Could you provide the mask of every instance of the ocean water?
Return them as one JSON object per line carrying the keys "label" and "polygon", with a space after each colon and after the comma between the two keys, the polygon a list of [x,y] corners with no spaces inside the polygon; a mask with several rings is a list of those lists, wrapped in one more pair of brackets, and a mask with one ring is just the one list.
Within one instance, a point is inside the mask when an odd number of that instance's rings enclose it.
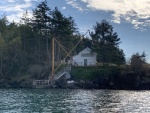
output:
{"label": "ocean water", "polygon": [[94,90],[72,89],[0,89],[0,113],[150,113],[150,91],[139,91],[119,90]]}

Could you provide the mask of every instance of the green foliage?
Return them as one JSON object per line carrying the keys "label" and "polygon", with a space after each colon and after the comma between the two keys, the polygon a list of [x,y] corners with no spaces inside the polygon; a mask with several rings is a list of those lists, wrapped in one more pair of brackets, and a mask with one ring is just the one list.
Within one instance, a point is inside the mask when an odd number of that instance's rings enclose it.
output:
{"label": "green foliage", "polygon": [[[33,18],[29,18],[27,10],[23,15],[22,19],[22,23],[18,24],[14,22],[8,23],[6,16],[1,17],[0,20],[0,76],[2,79],[0,83],[7,82],[11,82],[3,86],[10,87],[10,85],[15,87],[18,85],[24,86],[28,84],[32,84],[30,80],[35,79],[47,79],[50,73],[51,61],[51,38],[54,37],[61,43],[68,53],[72,49],[82,36],[78,33],[76,25],[74,19],[71,17],[66,17],[56,8],[53,10],[48,7],[46,1],[42,1],[33,11]],[[103,21],[100,23],[96,23],[96,26],[94,28],[94,32],[91,33],[92,39],[84,37],[72,54],[73,55],[77,53],[86,47],[89,47],[93,49],[93,51],[98,53],[98,61],[109,63],[113,63],[122,64],[124,61],[124,56],[123,51],[118,48],[118,44],[120,43],[120,39],[118,38],[117,33],[113,33],[113,28],[107,21]],[[105,68],[97,69],[89,67],[90,68],[76,68],[71,72],[74,78],[75,79],[91,80],[100,79],[106,78],[113,73],[109,69]],[[63,59],[67,54],[55,43],[55,61],[59,61]],[[58,70],[60,70],[65,66],[61,66]]]}
{"label": "green foliage", "polygon": [[12,75],[17,75],[18,71],[21,70],[25,65],[26,67],[26,57],[23,55],[25,55],[22,51],[22,47],[21,38],[19,37],[14,38],[12,41],[11,40],[8,44],[7,42],[7,46],[5,56],[4,63],[5,61],[5,75],[9,76]]}
{"label": "green foliage", "polygon": [[32,23],[28,23],[31,24],[31,25],[33,29],[34,30],[40,33],[41,34],[45,35],[48,31],[50,29],[48,27],[50,23],[50,16],[48,14],[50,10],[51,9],[47,6],[47,2],[45,1],[44,1],[40,3],[33,12],[33,18],[31,22]]}
{"label": "green foliage", "polygon": [[73,67],[71,72],[71,76],[72,75],[74,80],[79,81],[81,80],[86,81],[90,81],[95,84],[96,84],[101,88],[105,88],[120,87],[122,86],[122,79],[121,75],[120,71],[121,72],[120,68],[116,66],[104,65],[103,66],[91,67]]}
{"label": "green foliage", "polygon": [[3,35],[7,28],[8,21],[5,15],[3,15],[0,19],[0,32],[2,36],[3,36]]}
{"label": "green foliage", "polygon": [[[65,48],[71,48],[74,46],[74,42],[76,36],[74,34],[76,31],[75,25],[74,21],[72,17],[65,17],[56,7],[52,12],[50,9],[47,5],[46,1],[39,3],[39,5],[33,11],[33,18],[31,19],[28,18],[28,12],[24,13],[23,17],[22,18],[22,23],[19,25],[13,22],[8,24],[6,16],[2,17],[0,20],[0,60],[0,76],[3,76],[5,80],[7,76],[8,79],[12,79],[12,83],[11,85],[15,86],[15,84],[19,84],[17,80],[12,78],[17,77],[19,81],[23,80],[19,80],[19,76],[23,78],[23,76],[27,74],[30,79],[47,79],[50,73],[50,66],[51,64],[49,55],[51,57],[50,48],[51,39],[52,35],[58,37],[60,42],[61,41]],[[59,49],[57,45],[56,46],[55,50],[57,50],[55,56],[56,58],[59,54],[60,55],[58,60],[59,60],[65,57],[64,51],[58,50]],[[58,31],[59,32],[54,32],[54,31]]]}
{"label": "green foliage", "polygon": [[6,43],[2,36],[1,35],[0,33],[0,49],[3,49],[5,47]]}
{"label": "green foliage", "polygon": [[110,63],[120,64],[124,64],[125,62],[125,60],[123,50],[119,49],[118,45],[120,44],[120,37],[119,39],[117,33],[113,31],[113,27],[105,20],[102,20],[101,23],[96,22],[96,26],[94,26],[94,32],[91,32],[92,42],[93,42],[92,49],[96,52],[98,53],[97,58],[99,62]]}
{"label": "green foliage", "polygon": [[97,41],[101,43],[99,44],[107,44],[111,45],[118,46],[118,45],[120,42],[120,38],[118,38],[118,36],[116,32],[114,34],[113,29],[113,28],[106,20],[102,20],[101,23],[99,23],[97,22],[95,27],[94,25],[94,33],[92,32],[91,34],[93,41]]}
{"label": "green foliage", "polygon": [[72,74],[73,79],[78,80],[92,80],[93,76],[92,77],[93,70],[94,72],[93,68],[89,67],[73,67],[71,72],[71,76]]}
{"label": "green foliage", "polygon": [[133,70],[134,71],[137,73],[141,72],[143,69],[143,64],[146,64],[146,59],[145,58],[146,56],[144,52],[140,55],[141,54],[137,53],[132,55],[131,58],[131,67]]}
{"label": "green foliage", "polygon": [[79,79],[84,80],[89,80],[93,81],[102,79],[110,79],[111,76],[114,76],[118,74],[119,72],[118,67],[111,66],[107,65],[103,66],[95,67],[73,67],[71,73],[71,75],[75,78],[73,79],[81,80]]}
{"label": "green foliage", "polygon": [[[59,11],[57,7],[52,11],[51,12],[51,26],[50,31],[51,29],[51,35],[57,39],[63,46],[68,52],[74,47],[76,39],[74,38],[77,36],[73,35],[77,32],[76,27],[76,25],[72,17],[66,17]],[[63,59],[66,55],[66,53],[65,55],[63,50],[62,52],[62,48],[61,50],[58,44],[58,47],[55,43],[55,57],[57,61],[59,61]]]}
{"label": "green foliage", "polygon": [[[92,41],[88,38],[83,38],[81,42],[79,44],[75,50],[75,54],[76,54],[81,51],[85,48],[87,47],[91,48],[92,46]],[[77,41],[74,42],[78,43],[77,42],[79,39],[80,38],[76,38]]]}
{"label": "green foliage", "polygon": [[4,57],[3,59],[5,52],[6,46],[6,42],[5,41],[1,35],[0,33],[0,75],[3,76],[3,61]]}
{"label": "green foliage", "polygon": [[104,68],[99,68],[101,69],[97,69],[96,72],[95,70],[93,74],[96,79],[98,80],[109,79],[110,74],[111,74],[109,70]]}

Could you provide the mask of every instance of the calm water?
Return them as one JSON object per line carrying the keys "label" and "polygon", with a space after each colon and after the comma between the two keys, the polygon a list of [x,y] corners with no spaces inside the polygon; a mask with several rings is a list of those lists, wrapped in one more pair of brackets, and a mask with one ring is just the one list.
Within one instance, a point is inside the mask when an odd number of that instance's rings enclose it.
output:
{"label": "calm water", "polygon": [[143,113],[150,113],[150,91],[133,91],[111,90],[81,90],[59,89],[0,89],[0,113],[112,113]]}

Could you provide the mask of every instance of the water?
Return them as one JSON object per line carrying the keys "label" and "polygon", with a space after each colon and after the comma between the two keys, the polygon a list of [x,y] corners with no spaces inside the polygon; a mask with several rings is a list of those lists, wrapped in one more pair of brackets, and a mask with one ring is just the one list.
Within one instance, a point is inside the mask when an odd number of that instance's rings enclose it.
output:
{"label": "water", "polygon": [[150,113],[150,91],[133,91],[113,90],[81,90],[59,89],[0,89],[0,113]]}

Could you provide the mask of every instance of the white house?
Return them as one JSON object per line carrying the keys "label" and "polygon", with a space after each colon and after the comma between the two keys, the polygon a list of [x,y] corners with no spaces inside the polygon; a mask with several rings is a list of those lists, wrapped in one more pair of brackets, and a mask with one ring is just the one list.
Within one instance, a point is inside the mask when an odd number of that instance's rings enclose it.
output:
{"label": "white house", "polygon": [[97,61],[96,62],[97,53],[93,52],[90,48],[86,47],[86,48],[79,52],[77,55],[73,56],[72,61],[72,65],[81,66],[91,66],[96,65]]}

